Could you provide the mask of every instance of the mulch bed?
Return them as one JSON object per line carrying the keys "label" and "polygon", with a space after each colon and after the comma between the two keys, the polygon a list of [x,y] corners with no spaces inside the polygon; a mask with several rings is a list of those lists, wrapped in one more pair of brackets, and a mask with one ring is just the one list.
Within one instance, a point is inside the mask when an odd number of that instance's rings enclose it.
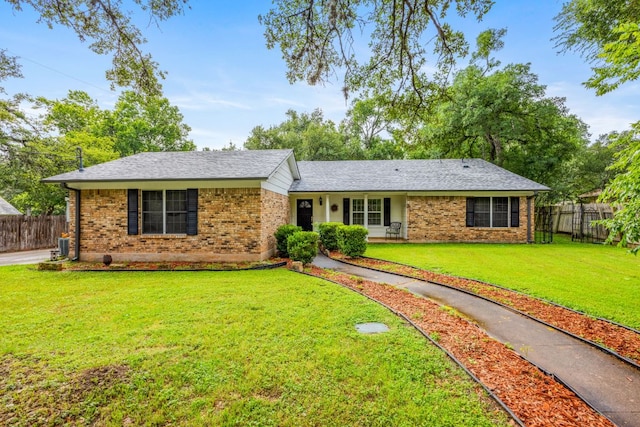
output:
{"label": "mulch bed", "polygon": [[[224,271],[255,270],[275,268],[285,266],[287,261],[280,258],[273,258],[266,261],[260,262],[217,263],[193,262],[130,262],[105,264],[97,262],[61,262],[61,267],[57,270],[74,271]],[[51,264],[47,262],[42,265]]]}
{"label": "mulch bed", "polygon": [[482,282],[423,270],[413,267],[370,258],[346,259],[339,253],[331,253],[331,256],[361,266],[400,274],[418,279],[442,284],[467,291],[487,298],[518,310],[563,330],[605,347],[640,365],[640,334],[624,327],[599,319],[513,291]]}
{"label": "mulch bed", "polygon": [[387,285],[360,279],[346,274],[311,266],[304,272],[334,281],[374,299],[409,318],[429,336],[457,359],[487,387],[527,426],[614,426],[610,421],[595,411],[571,391],[522,358],[514,351],[490,337],[476,325],[464,319],[454,311],[445,309],[433,301],[416,296],[406,291]]}

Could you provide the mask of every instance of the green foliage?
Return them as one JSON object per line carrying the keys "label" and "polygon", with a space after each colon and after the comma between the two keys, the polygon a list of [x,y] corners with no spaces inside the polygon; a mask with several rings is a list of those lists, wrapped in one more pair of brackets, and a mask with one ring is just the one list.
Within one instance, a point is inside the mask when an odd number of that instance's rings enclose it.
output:
{"label": "green foliage", "polygon": [[622,23],[613,29],[613,33],[619,38],[615,41],[605,44],[601,53],[597,56],[605,63],[600,66],[593,67],[594,75],[585,84],[587,87],[595,89],[598,95],[603,95],[616,89],[625,82],[637,80],[640,75],[640,25],[636,22]]}
{"label": "green foliage", "polygon": [[293,149],[298,160],[341,160],[347,158],[352,158],[351,149],[345,142],[346,140],[332,121],[324,119],[322,111],[316,110],[309,114],[288,110],[286,114],[287,119],[279,125],[264,129],[261,125],[253,128],[243,147],[250,150],[265,149]]}
{"label": "green foliage", "polygon": [[46,24],[50,29],[61,25],[75,32],[81,41],[89,41],[88,48],[100,55],[110,54],[112,58],[112,68],[106,71],[106,78],[112,82],[112,86],[131,87],[138,92],[155,95],[162,93],[159,79],[164,78],[164,74],[150,56],[141,50],[141,45],[146,42],[141,30],[131,22],[132,6],[137,5],[151,23],[157,24],[173,16],[182,14],[186,0],[137,0],[125,8],[121,2],[101,1],[86,1],[8,0],[15,13],[21,11],[23,3],[29,5],[40,17],[39,22]]}
{"label": "green foliage", "polygon": [[[15,420],[24,425],[96,424],[103,425],[307,425],[364,424],[408,426],[416,425],[489,427],[509,424],[487,400],[480,387],[442,353],[386,309],[354,293],[321,280],[283,270],[206,273],[177,272],[142,274],[121,272],[117,274],[39,272],[28,266],[0,267],[0,395],[12,405],[0,404],[0,420]],[[353,325],[363,321],[378,321],[389,325],[391,331],[373,337],[358,335]]]}
{"label": "green foliage", "polygon": [[177,107],[170,105],[168,99],[156,96],[144,96],[131,91],[125,91],[120,96],[113,111],[108,113],[102,125],[101,133],[113,137],[116,151],[123,157],[141,152],[158,151],[191,151],[196,149],[195,144],[188,137],[191,128],[182,122],[183,116]]}
{"label": "green foliage", "polygon": [[[595,89],[597,94],[601,95],[616,89],[623,83],[637,80],[640,74],[640,3],[636,2],[599,0],[573,0],[564,4],[562,12],[556,17],[559,45],[565,50],[576,50],[584,55],[591,62],[596,63],[593,67],[594,75],[585,83],[589,87]],[[602,195],[601,200],[615,204],[620,208],[614,215],[613,219],[601,222],[611,231],[610,240],[619,234],[622,238],[621,244],[640,242],[640,178],[638,133],[640,129],[640,121],[632,125],[632,130],[615,137],[617,147],[624,146],[616,156],[616,160],[610,170],[619,173],[610,183]]]}
{"label": "green foliage", "polygon": [[300,226],[289,224],[284,224],[279,227],[274,234],[276,241],[277,250],[280,256],[285,257],[289,256],[287,243],[289,236],[297,232],[303,231]]}
{"label": "green foliage", "polygon": [[420,150],[411,157],[427,156],[445,158],[473,157],[482,158],[528,178],[552,187],[563,174],[567,163],[587,144],[587,129],[585,124],[569,113],[562,99],[545,97],[545,86],[539,84],[537,75],[531,73],[529,65],[513,64],[488,74],[476,65],[472,65],[458,73],[448,91],[447,99],[437,103],[432,114],[425,118],[425,123],[416,137],[420,142],[411,148]]}
{"label": "green foliage", "polygon": [[368,231],[365,227],[358,225],[342,225],[337,228],[337,239],[340,252],[349,257],[354,258],[362,256],[365,252],[367,248],[367,239]]}
{"label": "green foliage", "polygon": [[291,259],[295,261],[299,261],[305,264],[309,264],[314,259],[318,252],[318,242],[319,238],[318,233],[310,231],[297,231],[289,236],[287,239],[287,251]]}
{"label": "green foliage", "polygon": [[558,47],[565,51],[573,50],[584,56],[589,63],[593,64],[594,75],[586,82],[586,86],[595,89],[597,94],[604,94],[617,88],[621,83],[637,79],[640,74],[640,63],[637,56],[640,51],[639,30],[638,23],[640,19],[640,4],[636,2],[601,0],[572,0],[563,4],[562,10],[555,19],[557,23],[555,29],[558,34],[556,40]]}
{"label": "green foliage", "polygon": [[[1,195],[23,211],[30,209],[35,214],[59,214],[65,211],[65,190],[59,187],[40,183],[41,179],[79,168],[76,149],[82,147],[84,167],[115,159],[119,156],[132,154],[139,151],[190,150],[195,149],[193,142],[187,139],[189,127],[181,123],[183,117],[176,107],[170,106],[166,98],[152,97],[143,97],[132,92],[122,92],[114,111],[100,109],[96,101],[83,91],[69,91],[67,97],[60,100],[17,98],[0,104],[0,183]],[[28,120],[20,109],[20,102],[32,101],[34,107],[43,111],[43,116]]]}
{"label": "green foliage", "polygon": [[337,250],[338,248],[337,228],[343,225],[342,223],[338,222],[326,222],[318,224],[319,237],[321,242],[325,249],[330,250]]}
{"label": "green foliage", "polygon": [[640,311],[636,308],[640,297],[640,276],[639,259],[629,254],[627,250],[612,246],[587,244],[572,242],[568,235],[555,235],[553,244],[519,245],[515,244],[378,244],[369,246],[365,255],[413,265],[438,272],[471,278],[496,284],[549,300],[594,316],[606,318],[636,328],[640,328]]}
{"label": "green foliage", "polygon": [[[610,169],[618,172],[617,176],[610,182],[600,197],[600,201],[612,204],[616,207],[613,218],[600,221],[610,232],[607,242],[611,242],[620,235],[620,245],[636,244],[640,242],[640,121],[632,124],[632,130],[620,134],[613,144],[618,147],[622,150],[615,154],[616,159]],[[631,250],[637,255],[640,246],[636,246]]]}
{"label": "green foliage", "polygon": [[[315,2],[307,0],[287,0],[277,2],[267,14],[258,17],[265,28],[265,38],[269,49],[279,46],[287,66],[287,77],[291,82],[305,81],[312,85],[326,83],[335,73],[344,72],[344,97],[355,91],[369,91],[375,94],[388,93],[404,94],[395,100],[412,111],[428,106],[428,98],[437,92],[435,86],[446,80],[457,59],[468,53],[468,46],[461,31],[456,31],[445,21],[448,13],[456,13],[460,17],[471,16],[480,20],[493,4],[492,0],[470,0],[455,3],[449,0],[425,2],[391,2],[383,0],[336,0],[328,2]],[[436,73],[426,72],[430,57],[438,58]],[[369,56],[356,53],[358,44],[369,46]]]}

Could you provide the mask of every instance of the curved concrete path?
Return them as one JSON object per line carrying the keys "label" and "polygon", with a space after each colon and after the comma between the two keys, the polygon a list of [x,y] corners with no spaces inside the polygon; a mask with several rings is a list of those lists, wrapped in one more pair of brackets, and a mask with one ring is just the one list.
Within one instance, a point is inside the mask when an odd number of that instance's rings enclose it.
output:
{"label": "curved concrete path", "polygon": [[631,427],[640,427],[640,370],[630,366],[614,357],[579,340],[505,308],[499,305],[450,288],[400,276],[389,273],[379,272],[338,262],[319,254],[312,263],[318,266],[362,277],[368,280],[390,284],[454,308],[469,318],[473,320],[491,336],[502,343],[508,343],[523,357],[564,382],[578,393],[593,407],[605,415],[618,426]]}

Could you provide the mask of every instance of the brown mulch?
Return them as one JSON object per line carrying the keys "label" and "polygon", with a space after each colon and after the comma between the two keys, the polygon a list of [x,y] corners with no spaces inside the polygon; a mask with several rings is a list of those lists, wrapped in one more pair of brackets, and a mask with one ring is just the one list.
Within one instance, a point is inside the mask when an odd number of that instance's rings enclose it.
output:
{"label": "brown mulch", "polygon": [[527,426],[614,426],[611,422],[595,411],[572,392],[522,358],[517,353],[491,338],[476,325],[464,319],[454,311],[444,309],[436,303],[392,286],[359,279],[347,274],[339,273],[312,266],[304,271],[337,282],[381,302],[410,319],[436,342],[454,356],[503,402]]}
{"label": "brown mulch", "polygon": [[213,263],[201,262],[176,261],[166,262],[115,262],[108,265],[101,262],[64,262],[62,270],[71,271],[204,271],[230,271],[273,268],[281,266],[287,261],[281,258],[272,258],[266,261],[256,262],[238,262],[234,263],[228,262]]}
{"label": "brown mulch", "polygon": [[[603,346],[636,363],[640,363],[640,334],[618,325],[599,319],[516,292],[474,280],[446,275],[386,261],[368,258],[344,260],[357,265],[401,274],[423,280],[442,284],[474,293],[518,310],[563,330]],[[332,252],[331,256],[340,259],[342,254]]]}

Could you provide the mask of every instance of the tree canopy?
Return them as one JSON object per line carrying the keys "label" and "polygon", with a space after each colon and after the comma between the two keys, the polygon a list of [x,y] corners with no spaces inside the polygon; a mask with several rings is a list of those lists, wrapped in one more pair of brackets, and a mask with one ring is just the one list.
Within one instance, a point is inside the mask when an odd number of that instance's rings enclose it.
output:
{"label": "tree canopy", "polygon": [[[397,94],[409,94],[406,98],[399,97],[396,101],[424,107],[429,97],[437,90],[439,81],[446,80],[457,58],[468,54],[468,45],[461,31],[453,28],[445,19],[452,8],[461,17],[470,15],[479,20],[487,13],[493,4],[493,0],[406,0],[401,2],[389,0],[330,0],[319,2],[312,0],[281,0],[268,13],[258,18],[265,27],[265,36],[268,48],[279,46],[288,69],[287,76],[291,82],[305,81],[312,85],[323,83],[338,73],[343,74],[345,98],[349,93],[366,90],[374,94],[391,90]],[[435,75],[425,71],[431,59],[438,70]],[[367,43],[369,47],[367,54],[362,53]]]}
{"label": "tree canopy", "polygon": [[[159,96],[161,89],[160,81],[165,76],[149,53],[142,51],[142,45],[147,42],[140,29],[132,22],[128,8],[135,4],[147,17],[150,23],[158,25],[162,21],[183,13],[187,0],[135,0],[126,3],[126,10],[121,0],[6,0],[12,7],[14,12],[20,12],[25,7],[31,7],[39,14],[41,22],[52,28],[59,25],[73,30],[81,42],[90,41],[88,48],[96,54],[112,56],[112,67],[106,71],[106,78],[115,86],[132,88],[136,92]],[[16,63],[17,59],[7,54],[6,50],[0,50],[0,65],[7,63]],[[0,70],[0,81],[3,76]]]}
{"label": "tree canopy", "polygon": [[38,117],[30,119],[24,123],[13,120],[10,138],[5,138],[4,144],[0,145],[0,187],[4,196],[23,211],[29,209],[35,214],[64,213],[65,203],[65,191],[61,188],[40,183],[43,178],[78,168],[77,147],[82,148],[84,164],[88,166],[142,151],[162,151],[195,150],[195,145],[188,137],[189,127],[182,123],[182,116],[176,106],[171,106],[166,98],[139,95],[131,91],[122,92],[113,110],[103,110],[87,93],[80,91],[70,91],[67,97],[60,100],[50,100],[41,97],[33,100],[33,107],[43,113]]}
{"label": "tree canopy", "polygon": [[[556,30],[559,34],[556,39],[560,48],[566,51],[577,51],[593,64],[593,75],[584,85],[596,90],[598,96],[614,90],[624,83],[637,80],[640,75],[640,3],[635,1],[587,0],[571,0],[563,5],[562,11],[557,17]],[[608,184],[600,199],[618,206],[613,219],[602,222],[611,230],[610,241],[620,234],[622,244],[640,241],[640,145],[639,140],[640,122],[635,122],[630,131],[619,133],[612,139],[612,145],[620,150],[616,155],[616,160],[610,169],[618,175]]]}

